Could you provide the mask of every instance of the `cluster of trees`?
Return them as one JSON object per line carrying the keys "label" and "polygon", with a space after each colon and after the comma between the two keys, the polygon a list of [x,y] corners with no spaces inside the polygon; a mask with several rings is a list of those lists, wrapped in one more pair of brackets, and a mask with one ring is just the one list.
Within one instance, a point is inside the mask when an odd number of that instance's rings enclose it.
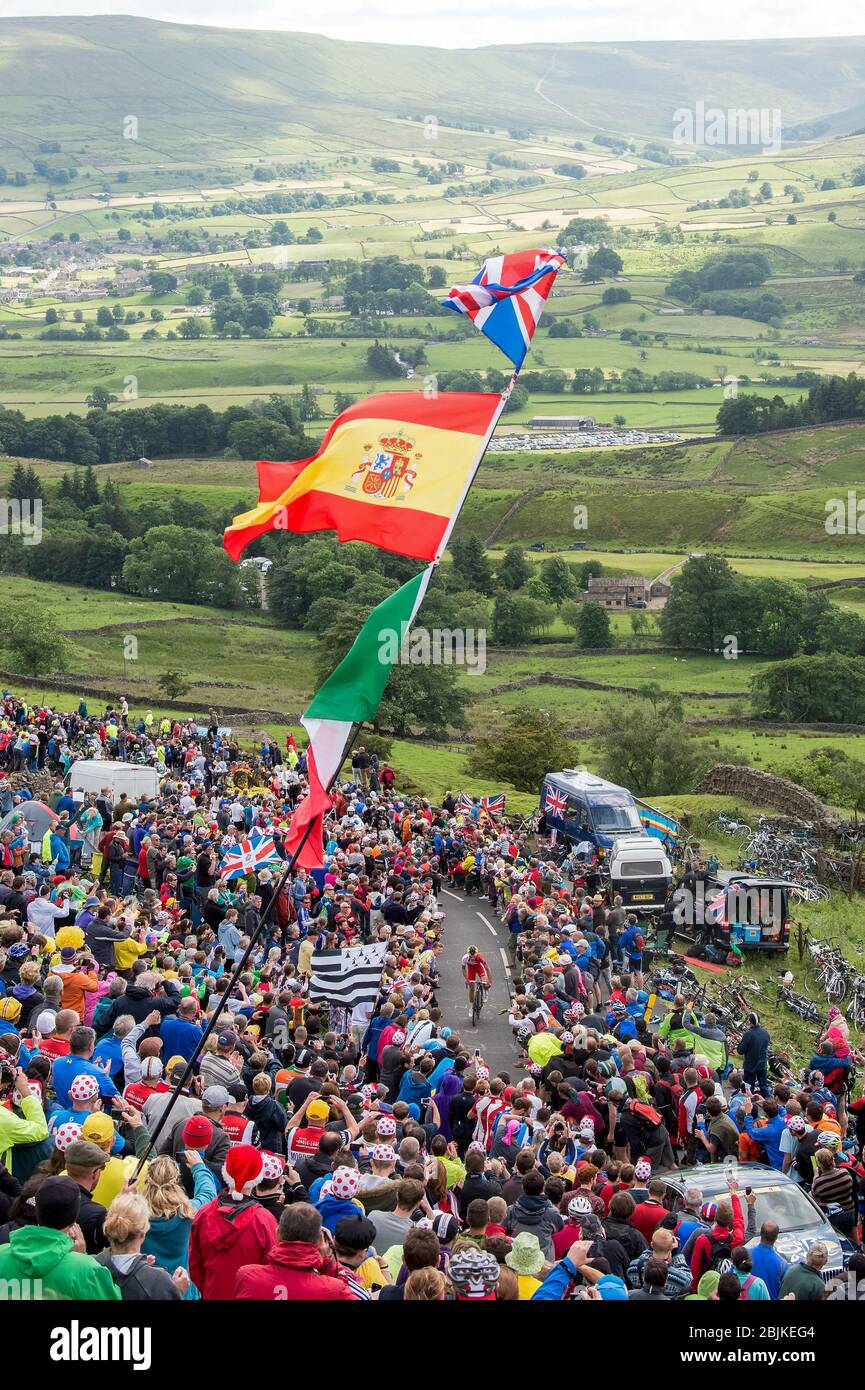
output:
{"label": "cluster of trees", "polygon": [[834,375],[817,380],[810,388],[807,397],[787,404],[780,395],[769,398],[743,393],[723,402],[716,416],[719,430],[724,435],[745,435],[785,428],[795,428],[845,419],[865,418],[865,379],[851,372],[846,378]]}
{"label": "cluster of trees", "polygon": [[742,290],[754,290],[763,285],[770,275],[770,263],[762,252],[731,252],[712,257],[695,271],[685,270],[678,272],[666,287],[667,294],[700,312],[704,310],[766,322],[780,317],[787,311],[784,303],[778,296],[768,292],[759,295],[741,294]]}
{"label": "cluster of trees", "polygon": [[430,267],[425,275],[423,266],[407,263],[396,256],[377,257],[367,263],[356,263],[346,276],[344,284],[344,297],[346,310],[354,317],[387,314],[436,314],[444,311],[424,287],[444,288],[445,276],[441,267]]}
{"label": "cluster of trees", "polygon": [[[258,606],[258,592],[250,574],[232,564],[221,545],[222,531],[233,513],[246,505],[242,499],[226,511],[216,511],[176,490],[160,499],[128,504],[121,487],[109,477],[101,487],[95,469],[91,465],[64,473],[57,488],[43,502],[45,516],[42,539],[38,546],[21,546],[16,537],[0,538],[0,568],[36,579],[74,583],[98,589],[136,593],[154,598],[234,608],[248,602]],[[44,490],[34,471],[18,463],[8,485],[9,496],[24,499],[44,498]]]}
{"label": "cluster of trees", "polygon": [[[715,760],[715,752],[686,726],[681,701],[648,686],[639,695],[611,702],[605,711],[601,771],[609,779],[632,789],[637,795],[650,796],[691,791]],[[553,713],[523,705],[512,712],[497,732],[478,740],[466,762],[466,772],[496,785],[505,780],[521,791],[536,793],[545,774],[552,769],[577,765],[578,751],[563,722]]]}
{"label": "cluster of trees", "polygon": [[233,406],[220,413],[203,404],[193,407],[159,404],[112,413],[105,409],[91,409],[84,417],[72,414],[26,419],[21,412],[0,408],[0,451],[22,458],[42,458],[85,465],[118,462],[145,456],[154,457],[222,454],[247,459],[271,456],[287,459],[303,458],[310,452],[309,442],[292,404],[275,394],[263,403],[256,402],[249,407]]}
{"label": "cluster of trees", "polygon": [[773,659],[835,651],[854,657],[865,655],[865,620],[834,605],[823,591],[810,590],[801,582],[769,578],[749,578],[735,573],[725,557],[710,555],[690,559],[671,579],[670,597],[661,615],[661,634],[672,645],[722,653],[730,637],[735,639],[737,653],[755,652]]}
{"label": "cluster of trees", "polygon": [[756,718],[787,723],[817,722],[865,724],[865,667],[859,658],[836,651],[818,655],[804,655],[772,665],[753,679],[751,686],[752,709]]}

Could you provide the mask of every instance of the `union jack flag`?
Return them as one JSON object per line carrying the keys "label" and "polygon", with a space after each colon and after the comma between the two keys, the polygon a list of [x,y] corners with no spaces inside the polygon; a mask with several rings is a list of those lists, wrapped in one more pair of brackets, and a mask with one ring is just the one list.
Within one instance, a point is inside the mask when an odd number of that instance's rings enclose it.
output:
{"label": "union jack flag", "polygon": [[544,805],[544,810],[555,816],[559,816],[563,815],[567,806],[567,795],[560,791],[552,788],[547,790]]}
{"label": "union jack flag", "polygon": [[282,862],[271,836],[254,833],[221,853],[221,875],[229,880],[245,876],[272,864]]}
{"label": "union jack flag", "polygon": [[457,798],[456,807],[457,812],[471,812],[477,800],[481,809],[492,815],[505,813],[506,794],[497,794],[490,796],[482,796],[478,798],[474,798],[462,791]]}
{"label": "union jack flag", "polygon": [[452,288],[442,306],[468,316],[479,330],[493,342],[512,362],[517,370],[521,366],[557,273],[566,262],[566,256],[560,251],[541,249],[506,254],[488,258],[470,284]]}

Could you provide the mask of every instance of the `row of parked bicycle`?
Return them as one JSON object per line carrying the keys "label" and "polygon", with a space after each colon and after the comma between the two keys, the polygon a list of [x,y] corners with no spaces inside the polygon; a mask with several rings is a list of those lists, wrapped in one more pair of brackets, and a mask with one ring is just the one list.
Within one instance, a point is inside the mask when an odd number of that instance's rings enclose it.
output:
{"label": "row of parked bicycle", "polygon": [[753,874],[782,878],[795,885],[793,892],[808,902],[829,899],[831,886],[842,887],[845,872],[842,863],[817,847],[809,830],[781,832],[772,826],[768,818],[758,817],[756,827],[720,812],[711,825],[713,831],[731,836],[738,841],[737,868]]}

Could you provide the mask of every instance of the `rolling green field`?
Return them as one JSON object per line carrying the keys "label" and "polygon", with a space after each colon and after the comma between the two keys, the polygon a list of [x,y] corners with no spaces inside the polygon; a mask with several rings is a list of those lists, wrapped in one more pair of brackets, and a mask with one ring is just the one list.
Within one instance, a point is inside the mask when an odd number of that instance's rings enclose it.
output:
{"label": "rolling green field", "polygon": [[[802,370],[824,375],[865,371],[865,181],[865,135],[857,134],[865,40],[737,44],[734,63],[723,45],[544,45],[451,51],[340,44],[312,35],[258,34],[102,17],[0,22],[0,402],[31,417],[84,413],[94,387],[116,394],[111,413],[162,402],[250,407],[312,388],[318,415],[306,424],[311,452],[335,412],[335,395],[433,388],[443,373],[502,371],[503,355],[437,304],[449,285],[469,281],[486,255],[556,242],[574,217],[603,217],[622,272],[587,282],[577,252],[557,280],[525,370],[562,370],[568,390],[534,389],[522,407],[504,415],[454,532],[488,542],[493,562],[514,542],[579,563],[597,557],[609,571],[656,577],[696,552],[722,552],[741,574],[816,582],[865,578],[865,536],[826,534],[826,506],[865,477],[865,426],[843,424],[736,440],[716,438],[715,417],[732,377],[738,390],[795,401],[807,388],[789,383]],[[261,710],[294,721],[312,693],[314,637],[280,629],[266,618],[3,577],[6,599],[41,597],[70,636],[70,678],[144,705],[160,704],[158,677],[169,667],[186,672],[193,702],[215,703],[251,725]],[[629,614],[615,614],[616,649],[603,657],[577,653],[559,615],[541,640],[517,652],[489,650],[485,674],[461,679],[470,697],[470,739],[492,729],[521,702],[557,710],[594,766],[612,689],[653,682],[684,697],[687,716],[724,755],[778,767],[823,741],[854,751],[857,737],[749,729],[748,684],[765,663],[634,650]],[[221,519],[255,500],[253,460],[176,457],[137,470],[124,462],[99,466],[131,505],[168,498],[179,521],[192,501]],[[730,250],[761,252],[785,311],[769,321],[697,310],[667,293],[671,277]],[[672,114],[723,82],[731,105],[783,107],[786,133],[781,149],[675,143]],[[195,277],[216,267],[282,274],[273,321],[259,336],[224,337],[215,332],[209,288]],[[429,306],[359,320],[342,296],[345,260],[367,264],[386,254],[421,269]],[[636,447],[518,450],[512,446],[536,415],[577,416],[683,436]],[[464,749],[406,743],[404,757],[419,782],[461,777]],[[382,378],[368,365],[367,350],[377,340],[424,353],[412,376]],[[56,314],[60,330],[87,330],[107,308],[120,323],[121,337],[59,341],[42,336]],[[595,690],[553,683],[505,692],[497,687],[543,672],[594,682]],[[634,390],[634,373],[690,373],[702,383]],[[46,498],[46,525],[67,463],[36,461]],[[841,606],[865,610],[865,586],[829,591]],[[600,370],[601,390],[568,389],[578,369]],[[147,277],[163,270],[178,284],[157,292]],[[10,482],[15,460],[0,456],[0,490]],[[138,637],[137,661],[122,657],[126,633]],[[612,286],[631,295],[627,303],[602,302]],[[192,309],[204,336],[184,339]],[[586,529],[574,530],[575,507],[587,508]],[[657,614],[641,641],[657,647]],[[575,337],[550,334],[564,320]]]}

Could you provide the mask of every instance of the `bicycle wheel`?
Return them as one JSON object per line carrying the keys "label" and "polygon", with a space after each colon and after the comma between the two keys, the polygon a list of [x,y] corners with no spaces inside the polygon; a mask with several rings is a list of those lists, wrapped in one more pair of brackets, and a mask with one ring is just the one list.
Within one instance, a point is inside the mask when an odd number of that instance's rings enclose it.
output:
{"label": "bicycle wheel", "polygon": [[480,1017],[483,1005],[483,998],[484,990],[482,985],[476,985],[475,994],[472,1010],[472,1026],[477,1027]]}

